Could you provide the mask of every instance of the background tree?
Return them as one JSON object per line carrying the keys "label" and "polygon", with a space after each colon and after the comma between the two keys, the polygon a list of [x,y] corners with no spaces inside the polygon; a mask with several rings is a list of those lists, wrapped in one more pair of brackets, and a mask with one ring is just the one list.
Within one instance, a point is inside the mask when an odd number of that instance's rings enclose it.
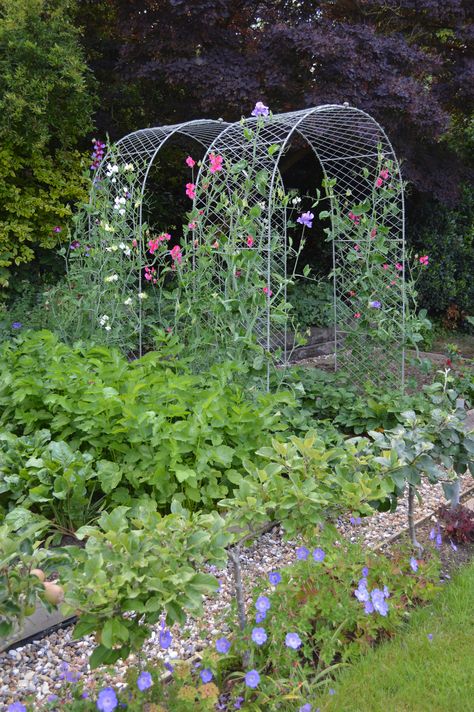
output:
{"label": "background tree", "polygon": [[0,0],[0,286],[8,285],[9,267],[33,260],[36,248],[54,246],[66,231],[65,224],[75,202],[84,195],[85,183],[82,176],[85,164],[77,148],[79,142],[92,128],[92,77],[85,63],[74,18],[74,4],[69,0]]}

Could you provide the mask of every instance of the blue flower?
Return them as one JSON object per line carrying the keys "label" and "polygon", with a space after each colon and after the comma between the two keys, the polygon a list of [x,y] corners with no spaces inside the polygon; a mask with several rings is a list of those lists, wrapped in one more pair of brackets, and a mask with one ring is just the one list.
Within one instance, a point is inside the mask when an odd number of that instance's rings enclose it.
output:
{"label": "blue flower", "polygon": [[350,517],[350,523],[355,526],[360,525],[362,521],[361,517]]}
{"label": "blue flower", "polygon": [[203,683],[209,683],[213,678],[213,674],[211,670],[207,668],[205,668],[200,672],[200,676],[202,680]]}
{"label": "blue flower", "polygon": [[261,623],[266,617],[266,612],[261,612],[263,613],[257,613],[255,618],[255,622],[257,623]]}
{"label": "blue flower", "polygon": [[227,638],[224,637],[220,638],[216,641],[216,650],[220,653],[227,654],[231,646],[231,643]]}
{"label": "blue flower", "polygon": [[298,634],[296,633],[288,633],[285,638],[285,644],[286,646],[295,650],[299,648],[302,644],[302,642]]}
{"label": "blue flower", "polygon": [[255,604],[256,609],[260,613],[266,613],[266,611],[270,609],[271,605],[269,600],[268,597],[264,596],[260,596],[257,600]]}
{"label": "blue flower", "polygon": [[146,671],[142,671],[139,676],[137,680],[137,684],[139,691],[143,691],[151,687],[153,683],[152,677],[150,673]]}
{"label": "blue flower", "polygon": [[365,602],[364,611],[366,614],[370,614],[374,612],[374,607],[370,599]]}
{"label": "blue flower", "polygon": [[268,116],[269,114],[269,108],[263,104],[264,103],[260,101],[256,103],[255,107],[251,113],[251,115],[256,117],[263,116]]}
{"label": "blue flower", "polygon": [[109,687],[100,691],[98,697],[96,704],[97,708],[100,712],[112,712],[118,706],[118,702],[116,694],[113,688]]}
{"label": "blue flower", "polygon": [[299,712],[311,712],[312,708],[312,706],[310,703],[306,703],[299,708]]}
{"label": "blue flower", "polygon": [[414,572],[416,573],[418,569],[418,563],[416,558],[415,557],[411,557],[410,562],[410,566],[413,571]]}
{"label": "blue flower", "polygon": [[281,577],[280,573],[276,572],[271,572],[268,577],[271,584],[276,586],[277,585],[281,582]]}
{"label": "blue flower", "polygon": [[[11,327],[16,330],[22,328],[22,326],[23,326],[21,322],[16,322],[12,323]],[[12,703],[15,704],[17,703]],[[20,704],[19,702],[18,704]]]}
{"label": "blue flower", "polygon": [[251,637],[253,641],[254,642],[258,645],[262,645],[266,642],[267,638],[267,635],[265,629],[260,627],[255,627],[252,631]]}
{"label": "blue flower", "polygon": [[369,572],[369,568],[368,567],[364,567],[362,570],[362,576],[366,578],[367,578]]}
{"label": "blue flower", "polygon": [[334,688],[330,688],[329,691],[329,695],[334,695],[336,691],[335,690]]}
{"label": "blue flower", "polygon": [[302,215],[301,216],[297,218],[297,222],[309,228],[313,227],[312,226],[312,221],[314,218],[314,214],[308,211],[309,212],[302,213]]}
{"label": "blue flower", "polygon": [[324,550],[320,548],[316,548],[313,552],[313,557],[316,562],[321,562],[325,559],[325,554]]}
{"label": "blue flower", "polygon": [[169,662],[165,662],[164,665],[165,669],[172,673],[174,672],[174,668]]}
{"label": "blue flower", "polygon": [[371,597],[374,609],[376,611],[382,616],[386,616],[388,612],[388,605],[385,600],[385,592],[378,589],[374,589],[371,593]]}
{"label": "blue flower", "polygon": [[166,649],[170,647],[172,643],[172,636],[170,630],[165,630],[162,626],[162,628],[159,633],[159,640],[160,646],[164,649]]}
{"label": "blue flower", "polygon": [[379,301],[371,301],[370,300],[369,305],[370,308],[379,309],[381,308],[381,302]]}
{"label": "blue flower", "polygon": [[296,550],[296,555],[298,560],[306,560],[308,557],[310,552],[307,548],[302,546],[303,547],[298,547]]}
{"label": "blue flower", "polygon": [[9,705],[7,709],[7,712],[27,712],[27,708],[21,703],[19,702],[14,702]]}
{"label": "blue flower", "polygon": [[253,689],[257,687],[260,682],[260,676],[257,670],[253,669],[246,673],[245,678],[245,683],[247,687],[253,688]]}
{"label": "blue flower", "polygon": [[433,634],[429,633],[427,636],[428,640],[431,642],[433,638]]}
{"label": "blue flower", "polygon": [[242,702],[244,701],[244,697],[240,696],[238,697],[237,697],[234,704],[234,708],[239,709],[241,709]]}

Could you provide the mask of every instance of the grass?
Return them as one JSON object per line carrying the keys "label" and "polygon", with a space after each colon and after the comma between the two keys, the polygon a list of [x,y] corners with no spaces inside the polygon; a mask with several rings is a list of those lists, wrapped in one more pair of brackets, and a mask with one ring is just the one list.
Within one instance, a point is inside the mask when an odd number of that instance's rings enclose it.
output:
{"label": "grass", "polygon": [[[325,701],[316,700],[313,709],[320,707],[321,712],[467,712],[474,709],[474,562],[460,571],[439,595],[432,604],[413,613],[406,629],[393,640],[373,650],[358,663],[343,672],[333,684],[336,693]],[[428,640],[428,633],[434,637]]]}

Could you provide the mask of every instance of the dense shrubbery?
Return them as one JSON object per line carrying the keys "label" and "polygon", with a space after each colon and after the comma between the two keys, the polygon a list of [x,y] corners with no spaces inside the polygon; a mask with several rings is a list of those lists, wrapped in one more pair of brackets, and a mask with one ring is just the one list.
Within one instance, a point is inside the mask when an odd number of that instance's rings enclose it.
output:
{"label": "dense shrubbery", "polygon": [[9,266],[32,260],[38,246],[53,248],[67,231],[65,225],[77,200],[85,195],[87,184],[83,177],[84,160],[76,149],[78,143],[92,127],[91,81],[78,40],[78,31],[74,24],[72,5],[68,0],[5,0],[1,3],[0,24],[0,137],[2,146],[0,155],[0,287],[8,284]]}

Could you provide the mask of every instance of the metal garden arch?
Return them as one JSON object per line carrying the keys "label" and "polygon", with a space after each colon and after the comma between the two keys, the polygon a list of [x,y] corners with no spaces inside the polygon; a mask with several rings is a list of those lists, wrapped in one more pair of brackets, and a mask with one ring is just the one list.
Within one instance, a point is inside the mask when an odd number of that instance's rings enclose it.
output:
{"label": "metal garden arch", "polygon": [[[288,149],[294,135],[299,134],[310,146],[322,167],[327,187],[333,256],[335,365],[349,372],[355,381],[389,382],[403,386],[405,353],[404,342],[406,297],[404,283],[405,261],[405,231],[403,185],[399,164],[389,140],[381,126],[364,111],[345,105],[323,105],[318,107],[283,114],[255,117],[228,126],[216,136],[206,153],[222,156],[224,168],[237,165],[244,160],[251,168],[254,187],[249,191],[240,171],[223,170],[222,176],[229,199],[244,202],[246,212],[258,205],[262,206],[258,233],[251,248],[263,254],[267,300],[255,325],[256,337],[269,353],[279,346],[283,363],[288,362],[288,330],[272,322],[273,303],[272,286],[276,279],[280,279],[286,298],[287,236],[286,209],[281,207],[279,197],[284,189],[279,167],[281,157]],[[199,226],[200,237],[203,241],[213,228],[223,229],[222,211],[207,198],[202,182],[206,179],[206,162],[203,161],[197,180],[195,207],[203,209],[203,218]],[[262,199],[257,178],[262,171],[269,176],[266,198]],[[214,285],[223,287],[224,281],[219,273],[220,262],[216,260],[214,274],[208,276]],[[241,248],[232,237],[232,226],[228,225],[229,236],[225,249],[231,252]]]}

